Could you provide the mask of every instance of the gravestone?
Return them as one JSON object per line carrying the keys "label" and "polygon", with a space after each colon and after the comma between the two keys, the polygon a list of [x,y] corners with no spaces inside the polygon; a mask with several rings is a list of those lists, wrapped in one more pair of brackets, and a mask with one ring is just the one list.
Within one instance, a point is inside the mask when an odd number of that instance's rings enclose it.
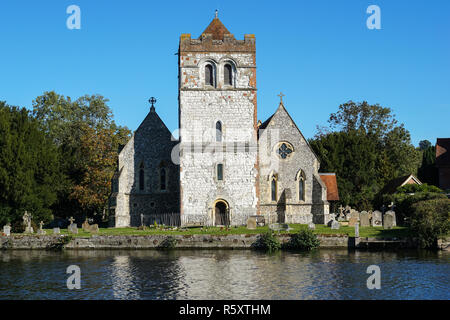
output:
{"label": "gravestone", "polygon": [[269,225],[269,229],[275,231],[286,231],[290,230],[288,224],[282,223],[274,223]]}
{"label": "gravestone", "polygon": [[33,227],[31,225],[31,221],[32,217],[30,213],[29,215],[27,211],[26,210],[23,216],[23,224],[25,225],[25,229],[24,233],[34,233]]}
{"label": "gravestone", "polygon": [[331,222],[331,229],[332,229],[336,230],[340,228],[340,225],[338,221],[334,220],[332,221]]}
{"label": "gravestone", "polygon": [[10,236],[11,226],[8,224],[3,227],[3,232],[6,236]]}
{"label": "gravestone", "polygon": [[360,216],[360,214],[357,210],[351,209],[350,215],[349,219],[350,221],[350,218],[356,218],[359,222]]}
{"label": "gravestone", "polygon": [[89,230],[90,233],[97,234],[99,233],[99,229],[98,224],[92,224],[94,225],[90,225]]}
{"label": "gravestone", "polygon": [[366,211],[362,211],[360,214],[360,223],[361,227],[368,227],[370,226],[370,222],[369,213]]}
{"label": "gravestone", "polygon": [[253,230],[256,229],[257,225],[257,221],[255,217],[249,217],[247,220],[247,229]]}
{"label": "gravestone", "polygon": [[78,231],[77,224],[73,222],[75,221],[72,216],[69,220],[70,221],[70,225],[68,227],[68,231],[69,233],[78,234]]}
{"label": "gravestone", "polygon": [[308,225],[308,228],[312,230],[315,230],[315,224],[312,222],[311,221]]}
{"label": "gravestone", "polygon": [[382,227],[382,213],[379,211],[377,210],[372,213],[372,226],[375,227]]}
{"label": "gravestone", "polygon": [[90,227],[87,217],[86,220],[83,222],[82,227],[83,231],[88,232],[89,232]]}
{"label": "gravestone", "polygon": [[355,237],[359,237],[359,223],[356,223],[355,226]]}
{"label": "gravestone", "polygon": [[43,231],[43,226],[44,224],[42,220],[40,223],[40,227],[38,231],[37,230],[37,234],[41,235],[45,235],[46,233],[44,229]]}
{"label": "gravestone", "polygon": [[350,217],[348,224],[348,226],[354,227],[357,222],[358,224],[358,218],[353,216],[354,217]]}
{"label": "gravestone", "polygon": [[390,210],[386,212],[383,217],[383,228],[386,229],[390,229],[396,226],[396,221],[395,212]]}
{"label": "gravestone", "polygon": [[60,234],[60,228],[58,227],[54,228],[53,229],[53,234]]}

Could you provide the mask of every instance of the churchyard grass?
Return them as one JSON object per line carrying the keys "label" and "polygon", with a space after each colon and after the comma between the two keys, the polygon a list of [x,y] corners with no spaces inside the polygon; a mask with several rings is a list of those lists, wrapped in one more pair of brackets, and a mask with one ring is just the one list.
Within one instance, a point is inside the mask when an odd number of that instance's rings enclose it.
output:
{"label": "churchyard grass", "polygon": [[[161,228],[147,227],[144,231],[137,228],[100,228],[98,235],[130,235],[134,236],[147,235],[194,235],[201,234],[216,235],[239,234],[259,234],[269,231],[268,226],[258,227],[254,230],[250,230],[244,226],[232,227],[228,230],[224,228],[214,227],[209,227],[205,228],[197,227],[186,228],[182,230],[165,230]],[[411,236],[411,232],[408,228],[402,227],[396,227],[388,230],[378,227],[360,227],[360,237],[383,238],[403,238]],[[337,231],[325,225],[316,225],[315,234],[343,235],[354,236],[354,227],[342,226]],[[281,234],[291,233],[295,233],[303,228],[307,228],[307,225],[295,224],[289,224],[291,230],[287,231],[280,231]],[[73,237],[89,237],[93,235],[88,232],[84,232],[80,227],[77,234],[72,234]],[[53,235],[53,230],[48,228],[46,231],[47,235]],[[67,229],[61,229],[61,234],[68,234]]]}

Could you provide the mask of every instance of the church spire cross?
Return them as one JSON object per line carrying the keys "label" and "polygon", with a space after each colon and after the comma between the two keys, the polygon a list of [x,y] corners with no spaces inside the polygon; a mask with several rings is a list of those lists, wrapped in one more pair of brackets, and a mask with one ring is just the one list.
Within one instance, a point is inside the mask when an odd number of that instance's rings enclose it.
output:
{"label": "church spire cross", "polygon": [[283,103],[283,97],[285,96],[281,91],[280,94],[276,95],[280,97],[280,103]]}
{"label": "church spire cross", "polygon": [[151,111],[155,111],[155,109],[154,105],[157,101],[156,98],[152,97],[148,100],[151,105]]}

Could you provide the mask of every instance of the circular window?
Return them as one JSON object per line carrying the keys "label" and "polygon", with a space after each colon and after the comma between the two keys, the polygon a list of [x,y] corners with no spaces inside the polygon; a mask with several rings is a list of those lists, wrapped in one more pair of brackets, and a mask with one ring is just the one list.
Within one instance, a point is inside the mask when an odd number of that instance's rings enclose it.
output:
{"label": "circular window", "polygon": [[285,142],[279,144],[277,149],[276,151],[279,156],[283,159],[285,159],[289,157],[292,153],[293,151],[293,147],[289,143]]}

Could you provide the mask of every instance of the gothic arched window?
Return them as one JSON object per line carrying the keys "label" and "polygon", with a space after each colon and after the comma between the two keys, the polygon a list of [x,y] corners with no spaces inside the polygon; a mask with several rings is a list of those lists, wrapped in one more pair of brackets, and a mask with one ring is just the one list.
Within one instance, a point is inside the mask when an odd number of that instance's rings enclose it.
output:
{"label": "gothic arched window", "polygon": [[230,85],[230,87],[233,83],[233,79],[232,66],[229,64],[225,64],[224,69],[224,84],[226,85]]}
{"label": "gothic arched window", "polygon": [[139,175],[139,190],[141,190],[141,191],[145,189],[145,173],[144,164],[142,163],[140,164]]}
{"label": "gothic arched window", "polygon": [[167,184],[166,186],[167,173],[165,168],[163,167],[161,168],[160,169],[160,190],[162,191],[166,190]]}
{"label": "gothic arched window", "polygon": [[217,121],[216,124],[216,140],[217,142],[221,142],[222,140],[222,123],[219,121]]}
{"label": "gothic arched window", "polygon": [[223,164],[218,164],[217,167],[217,180],[222,181],[223,179]]}
{"label": "gothic arched window", "polygon": [[304,201],[305,199],[305,181],[303,177],[304,176],[300,176],[299,181],[299,200]]}
{"label": "gothic arched window", "polygon": [[207,85],[214,86],[214,70],[212,65],[211,64],[207,64],[205,67],[205,84]]}
{"label": "gothic arched window", "polygon": [[272,201],[276,201],[277,199],[277,181],[275,176],[273,176],[271,182],[271,199]]}

